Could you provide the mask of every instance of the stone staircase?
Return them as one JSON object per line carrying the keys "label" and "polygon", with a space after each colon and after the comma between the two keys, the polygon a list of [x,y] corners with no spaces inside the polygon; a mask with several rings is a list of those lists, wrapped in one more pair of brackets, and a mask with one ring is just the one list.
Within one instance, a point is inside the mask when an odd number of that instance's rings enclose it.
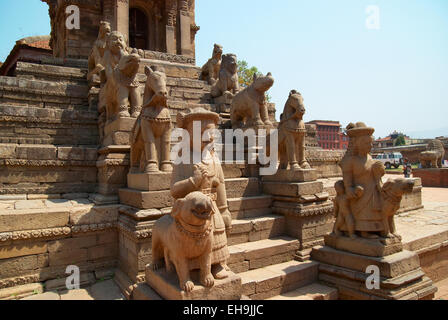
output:
{"label": "stone staircase", "polygon": [[318,276],[319,263],[310,261],[300,262],[295,260],[296,254],[300,247],[299,240],[286,236],[285,225],[286,220],[284,216],[272,213],[272,196],[262,194],[261,184],[258,178],[240,177],[236,178],[231,175],[226,181],[229,209],[232,215],[232,229],[228,239],[230,255],[229,266],[233,272],[241,275],[243,288],[243,295],[253,300],[262,300],[266,299],[283,300],[337,300],[337,290],[319,283]]}

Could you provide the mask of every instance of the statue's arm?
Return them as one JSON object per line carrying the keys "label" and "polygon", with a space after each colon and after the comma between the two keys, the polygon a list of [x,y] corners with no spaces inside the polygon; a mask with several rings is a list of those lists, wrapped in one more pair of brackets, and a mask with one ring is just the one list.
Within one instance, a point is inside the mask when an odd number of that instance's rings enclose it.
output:
{"label": "statue's arm", "polygon": [[217,188],[217,199],[216,203],[219,210],[223,218],[226,228],[226,229],[230,230],[232,225],[232,219],[230,211],[229,211],[226,191],[225,184],[224,175],[221,164],[219,165],[217,169],[217,175],[220,183],[219,184]]}
{"label": "statue's arm", "polygon": [[171,184],[171,195],[176,199],[184,198],[186,196],[190,193],[198,190],[198,186],[196,185],[194,180],[193,177],[188,177],[190,178],[185,179],[184,175],[181,174],[181,172],[180,168],[176,167],[174,168]]}

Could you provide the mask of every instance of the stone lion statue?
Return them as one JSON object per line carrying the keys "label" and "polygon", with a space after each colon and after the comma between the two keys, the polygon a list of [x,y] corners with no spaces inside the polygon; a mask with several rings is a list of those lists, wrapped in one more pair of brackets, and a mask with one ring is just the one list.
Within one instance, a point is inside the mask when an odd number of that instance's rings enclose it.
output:
{"label": "stone lion statue", "polygon": [[420,154],[420,161],[423,168],[442,168],[443,160],[445,155],[445,151],[443,143],[439,139],[434,139],[429,142],[426,151]]}
{"label": "stone lion statue", "polygon": [[212,57],[208,61],[202,68],[200,79],[200,80],[204,80],[208,81],[209,84],[213,86],[215,84],[219,77],[219,73],[221,68],[222,56],[223,52],[223,48],[220,44],[215,44],[214,47]]}
{"label": "stone lion statue", "polygon": [[196,258],[199,262],[200,276],[200,283],[206,287],[213,287],[215,282],[214,278],[211,271],[212,264],[213,226],[214,205],[210,197],[201,192],[192,192],[182,199],[176,200],[171,215],[167,215],[158,220],[153,227],[152,248],[153,262],[151,266],[153,270],[160,270],[164,264],[167,272],[176,271],[178,276],[180,288],[186,292],[192,292],[195,286],[190,275],[191,267],[190,261]]}
{"label": "stone lion statue", "polygon": [[274,79],[270,72],[265,76],[258,76],[255,74],[251,85],[246,88],[235,95],[232,102],[231,109],[231,122],[234,129],[238,128],[253,127],[273,127],[272,123],[269,119],[265,93],[274,85]]}
{"label": "stone lion statue", "polygon": [[103,58],[106,50],[107,40],[111,32],[111,28],[110,23],[105,21],[101,21],[100,24],[99,32],[97,40],[95,42],[88,60],[88,71],[87,80],[91,82],[95,74],[99,76],[102,70],[104,70],[104,65]]}
{"label": "stone lion statue", "polygon": [[131,173],[142,172],[148,173],[161,171],[166,172],[172,172],[172,164],[170,158],[171,117],[170,112],[167,106],[167,100],[168,92],[166,86],[166,75],[162,69],[158,70],[146,66],[145,71],[147,78],[145,87],[142,111],[135,124],[131,139]]}
{"label": "stone lion statue", "polygon": [[219,79],[212,88],[211,93],[212,97],[216,98],[222,96],[226,94],[232,97],[239,91],[239,85],[238,68],[237,59],[236,55],[232,54],[224,54],[222,58],[221,66],[219,74]]}
{"label": "stone lion statue", "polygon": [[279,127],[279,145],[280,169],[288,169],[288,164],[291,170],[309,169],[311,168],[305,157],[305,140],[307,131],[303,117],[306,111],[304,104],[304,100],[301,94],[295,90],[292,90],[285,105],[284,111],[280,118],[281,120]]}
{"label": "stone lion statue", "polygon": [[140,56],[136,54],[125,55],[122,56],[119,62],[108,77],[106,87],[106,115],[108,121],[112,121],[119,117],[132,117],[136,118],[140,113],[142,103],[141,102],[141,94],[137,77],[140,60]]}

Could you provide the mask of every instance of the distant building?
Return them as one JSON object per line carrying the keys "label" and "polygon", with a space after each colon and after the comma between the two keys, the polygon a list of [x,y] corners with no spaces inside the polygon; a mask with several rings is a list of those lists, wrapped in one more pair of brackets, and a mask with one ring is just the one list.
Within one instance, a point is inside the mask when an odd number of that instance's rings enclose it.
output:
{"label": "distant building", "polygon": [[396,140],[397,140],[399,136],[403,136],[405,141],[405,146],[414,145],[425,143],[427,143],[427,139],[413,139],[408,136],[405,135],[396,131],[393,132],[393,133],[388,136],[384,138],[380,138],[374,141],[374,149],[385,148],[395,147],[396,145]]}
{"label": "distant building", "polygon": [[322,149],[333,150],[347,150],[348,146],[349,139],[341,129],[341,125],[339,121],[318,120],[314,120],[306,123],[316,125],[317,135],[317,140],[319,145]]}
{"label": "distant building", "polygon": [[21,39],[17,41],[14,47],[9,55],[3,63],[4,64],[0,64],[0,76],[13,76],[14,74],[16,65],[18,61],[24,62],[37,63],[41,63],[41,60],[53,56],[52,51],[49,44],[50,40],[50,35],[46,36],[34,36]]}

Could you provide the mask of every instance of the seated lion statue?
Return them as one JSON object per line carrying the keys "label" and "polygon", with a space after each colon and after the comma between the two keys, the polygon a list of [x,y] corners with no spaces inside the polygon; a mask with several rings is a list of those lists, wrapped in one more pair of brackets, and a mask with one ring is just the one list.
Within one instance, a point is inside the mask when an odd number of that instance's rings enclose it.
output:
{"label": "seated lion statue", "polygon": [[274,85],[274,79],[270,72],[265,76],[259,76],[255,74],[251,85],[246,88],[235,95],[232,102],[231,109],[231,119],[233,129],[239,128],[254,127],[263,127],[270,128],[274,126],[269,119],[265,93]]}
{"label": "seated lion statue", "polygon": [[236,55],[232,54],[224,54],[222,58],[221,68],[219,74],[219,78],[211,90],[211,95],[215,98],[223,96],[225,94],[229,95],[233,97],[239,90],[239,85],[238,68],[237,59]]}
{"label": "seated lion statue", "polygon": [[280,169],[287,169],[289,164],[290,170],[310,169],[310,165],[305,158],[305,147],[306,127],[303,118],[305,111],[304,101],[302,95],[295,90],[292,90],[285,105],[284,111],[281,117],[281,121],[279,125],[279,147]]}

